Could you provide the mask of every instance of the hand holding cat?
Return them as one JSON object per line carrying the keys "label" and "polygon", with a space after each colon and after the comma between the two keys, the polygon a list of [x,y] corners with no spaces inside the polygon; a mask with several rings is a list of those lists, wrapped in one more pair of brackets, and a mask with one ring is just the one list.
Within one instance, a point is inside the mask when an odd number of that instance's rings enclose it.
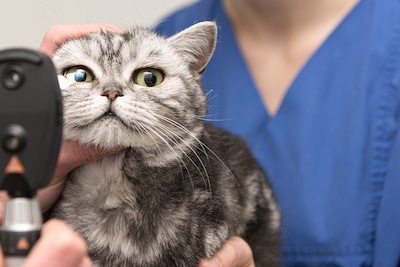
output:
{"label": "hand holding cat", "polygon": [[114,31],[123,32],[124,30],[118,26],[109,24],[101,23],[86,23],[84,24],[64,24],[56,25],[50,28],[45,35],[38,50],[46,54],[50,57],[52,57],[57,48],[62,44],[69,39],[77,37],[85,36],[92,32],[99,32],[101,31],[106,32],[110,32]]}
{"label": "hand holding cat", "polygon": [[225,243],[221,249],[216,253],[212,259],[206,260],[201,263],[198,267],[253,267],[255,266],[251,249],[247,243],[243,239],[239,237],[230,237]]}

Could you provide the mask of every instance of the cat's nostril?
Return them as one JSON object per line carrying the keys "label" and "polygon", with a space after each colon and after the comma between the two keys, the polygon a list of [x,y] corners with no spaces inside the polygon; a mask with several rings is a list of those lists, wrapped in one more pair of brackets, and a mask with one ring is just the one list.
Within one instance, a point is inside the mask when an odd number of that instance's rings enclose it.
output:
{"label": "cat's nostril", "polygon": [[108,91],[104,93],[103,96],[107,96],[111,101],[115,100],[118,96],[122,96],[121,95],[118,91]]}

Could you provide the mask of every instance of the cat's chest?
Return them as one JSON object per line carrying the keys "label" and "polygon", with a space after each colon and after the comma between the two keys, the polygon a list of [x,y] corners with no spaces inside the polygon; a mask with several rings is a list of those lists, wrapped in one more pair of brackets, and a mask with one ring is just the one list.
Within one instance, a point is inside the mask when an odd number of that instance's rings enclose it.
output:
{"label": "cat's chest", "polygon": [[118,154],[106,157],[98,161],[86,164],[78,168],[71,173],[71,182],[66,185],[66,193],[73,191],[79,191],[81,196],[85,196],[86,200],[91,202],[98,206],[97,208],[106,210],[119,207],[123,201],[126,194],[131,194],[131,192],[126,192],[129,188],[127,179],[124,177],[123,170],[123,163],[125,155],[125,151]]}

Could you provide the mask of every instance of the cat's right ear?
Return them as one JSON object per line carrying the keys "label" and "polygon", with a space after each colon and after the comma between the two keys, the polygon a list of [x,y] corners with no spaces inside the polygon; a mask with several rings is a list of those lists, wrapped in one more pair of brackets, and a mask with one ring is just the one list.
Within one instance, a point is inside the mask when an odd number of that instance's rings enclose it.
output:
{"label": "cat's right ear", "polygon": [[217,26],[215,22],[209,21],[203,21],[205,22],[200,22],[176,34],[168,39],[189,64],[191,69],[192,70],[197,72],[202,73],[212,56],[214,52],[216,46],[217,34]]}

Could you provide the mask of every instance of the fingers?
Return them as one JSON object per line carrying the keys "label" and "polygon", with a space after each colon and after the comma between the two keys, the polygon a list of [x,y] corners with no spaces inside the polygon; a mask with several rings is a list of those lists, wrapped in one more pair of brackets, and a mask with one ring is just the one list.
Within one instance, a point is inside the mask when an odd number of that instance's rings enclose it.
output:
{"label": "fingers", "polygon": [[86,242],[68,226],[60,220],[51,220],[45,224],[43,228],[41,237],[34,247],[24,263],[23,267],[87,267],[92,266],[91,262],[87,255],[87,249]]}
{"label": "fingers", "polygon": [[253,259],[253,255],[250,247],[242,238],[238,237],[232,237],[227,240],[219,251],[210,259],[202,261],[199,267],[254,267],[255,265]]}
{"label": "fingers", "polygon": [[56,25],[50,28],[45,35],[40,46],[39,50],[44,53],[51,57],[60,45],[70,39],[84,36],[89,34],[93,32],[101,32],[99,31],[108,32],[114,32],[112,31],[121,32],[125,31],[121,27],[114,25],[102,23],[87,23],[83,24],[62,24]]}
{"label": "fingers", "polygon": [[5,207],[6,201],[7,201],[9,197],[8,198],[8,194],[7,191],[0,191],[0,223],[2,223],[3,215],[4,217]]}
{"label": "fingers", "polygon": [[84,145],[74,141],[65,140],[62,145],[58,160],[56,172],[62,174],[66,174],[73,169],[83,164],[94,161],[98,160],[106,156],[114,154],[123,150],[125,148],[119,148],[112,150],[106,150],[97,146],[93,145]]}

